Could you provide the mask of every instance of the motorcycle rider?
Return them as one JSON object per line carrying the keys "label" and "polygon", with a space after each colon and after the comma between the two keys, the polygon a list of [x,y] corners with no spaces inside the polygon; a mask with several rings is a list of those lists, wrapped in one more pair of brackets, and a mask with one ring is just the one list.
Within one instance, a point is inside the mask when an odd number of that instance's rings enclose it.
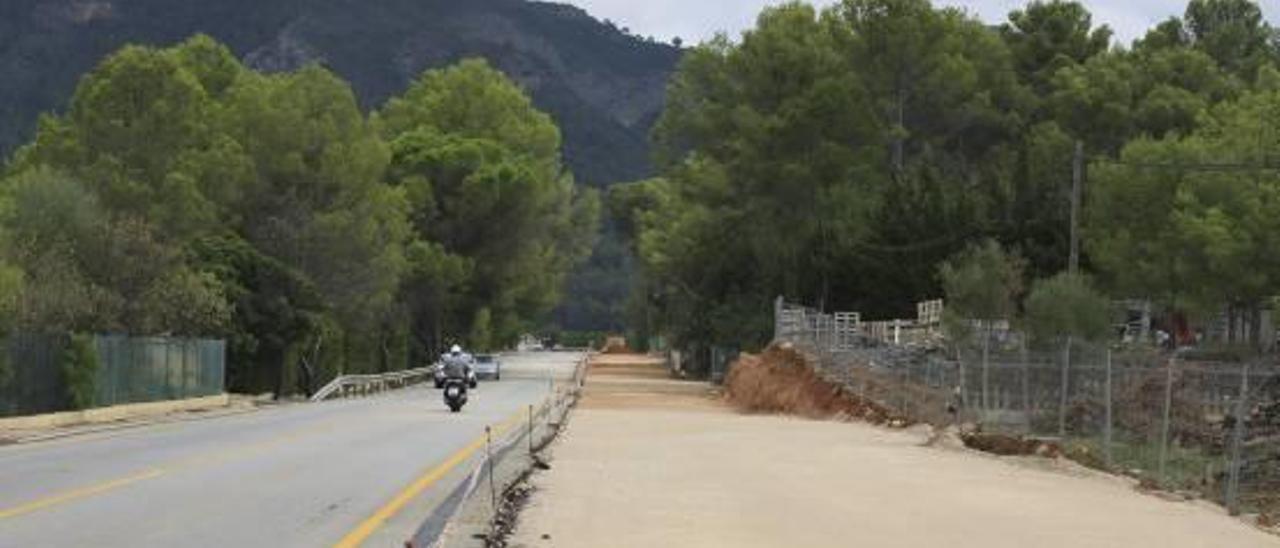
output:
{"label": "motorcycle rider", "polygon": [[442,367],[445,380],[443,384],[445,404],[449,407],[451,412],[455,413],[459,412],[466,402],[468,385],[472,382],[471,377],[471,357],[463,353],[460,346],[454,345],[448,354],[444,356]]}
{"label": "motorcycle rider", "polygon": [[471,366],[470,361],[463,352],[461,347],[455,344],[451,348],[449,353],[444,357],[443,364],[444,375],[446,379],[456,379],[461,380],[465,383],[469,380]]}

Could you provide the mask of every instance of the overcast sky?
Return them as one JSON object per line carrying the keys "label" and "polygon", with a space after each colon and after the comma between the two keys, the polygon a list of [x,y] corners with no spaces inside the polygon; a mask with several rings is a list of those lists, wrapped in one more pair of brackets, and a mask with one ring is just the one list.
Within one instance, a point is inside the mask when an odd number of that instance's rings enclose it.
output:
{"label": "overcast sky", "polygon": [[[779,0],[560,0],[581,6],[598,18],[612,20],[621,27],[629,27],[635,34],[654,37],[665,41],[678,36],[691,44],[713,36],[717,31],[726,31],[735,37],[743,30],[753,25],[755,17],[764,5],[783,3]],[[1094,16],[1094,24],[1108,23],[1116,32],[1117,38],[1126,43],[1143,35],[1149,27],[1171,16],[1181,15],[1186,5],[1186,0],[1083,0]],[[1026,4],[1028,0],[935,0],[935,5],[948,5],[962,7],[991,23],[1004,22],[1009,12]],[[1275,25],[1280,20],[1280,0],[1260,0],[1263,11]],[[814,0],[817,5],[832,5],[836,0]]]}

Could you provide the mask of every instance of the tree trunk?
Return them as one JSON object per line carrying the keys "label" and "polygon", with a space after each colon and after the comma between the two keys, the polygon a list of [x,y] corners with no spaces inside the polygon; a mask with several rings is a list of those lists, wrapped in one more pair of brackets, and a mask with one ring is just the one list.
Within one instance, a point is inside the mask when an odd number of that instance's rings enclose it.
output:
{"label": "tree trunk", "polygon": [[315,388],[316,369],[320,363],[323,340],[323,334],[319,334],[314,347],[310,354],[304,352],[300,360],[302,368],[302,390],[308,399],[312,396]]}
{"label": "tree trunk", "polygon": [[905,152],[905,138],[901,135],[905,130],[905,95],[901,90],[897,94],[895,133],[893,147],[893,168],[896,174],[901,174],[904,168]]}
{"label": "tree trunk", "polygon": [[1262,335],[1262,313],[1261,306],[1256,302],[1251,302],[1248,307],[1250,330],[1250,345],[1252,349],[1261,353],[1267,350],[1264,346],[1265,339]]}
{"label": "tree trunk", "polygon": [[390,351],[388,345],[388,338],[385,329],[381,337],[380,335],[381,359],[381,372],[384,373],[390,371]]}
{"label": "tree trunk", "polygon": [[272,391],[274,400],[278,400],[285,395],[284,393],[286,382],[287,366],[284,364],[286,351],[273,346],[263,351],[262,354],[264,361],[271,363],[274,370],[274,385]]}

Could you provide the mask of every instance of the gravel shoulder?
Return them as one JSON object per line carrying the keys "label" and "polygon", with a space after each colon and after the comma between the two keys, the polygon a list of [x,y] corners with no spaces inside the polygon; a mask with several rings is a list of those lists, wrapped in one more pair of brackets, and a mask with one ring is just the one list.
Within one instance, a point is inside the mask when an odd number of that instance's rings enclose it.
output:
{"label": "gravel shoulder", "polygon": [[927,432],[889,430],[856,423],[811,421],[774,416],[747,416],[728,410],[704,384],[676,383],[647,374],[631,374],[618,365],[593,368],[582,403],[552,451],[552,469],[533,478],[535,492],[510,545],[530,547],[661,546],[942,546],[1005,547],[1158,546],[1162,548],[1280,546],[1280,540],[1201,502],[1173,502],[1136,491],[1130,481],[1047,460],[1001,458],[956,448],[921,446]]}

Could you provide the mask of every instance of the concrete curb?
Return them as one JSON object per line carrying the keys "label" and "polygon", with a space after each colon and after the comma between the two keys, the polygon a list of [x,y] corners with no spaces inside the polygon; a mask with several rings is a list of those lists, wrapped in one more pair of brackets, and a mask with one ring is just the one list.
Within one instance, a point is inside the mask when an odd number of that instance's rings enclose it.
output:
{"label": "concrete curb", "polygon": [[139,418],[161,416],[178,412],[200,411],[230,406],[230,397],[227,393],[220,395],[189,399],[130,404],[76,411],[0,419],[0,431],[42,430],[89,424],[106,423]]}

